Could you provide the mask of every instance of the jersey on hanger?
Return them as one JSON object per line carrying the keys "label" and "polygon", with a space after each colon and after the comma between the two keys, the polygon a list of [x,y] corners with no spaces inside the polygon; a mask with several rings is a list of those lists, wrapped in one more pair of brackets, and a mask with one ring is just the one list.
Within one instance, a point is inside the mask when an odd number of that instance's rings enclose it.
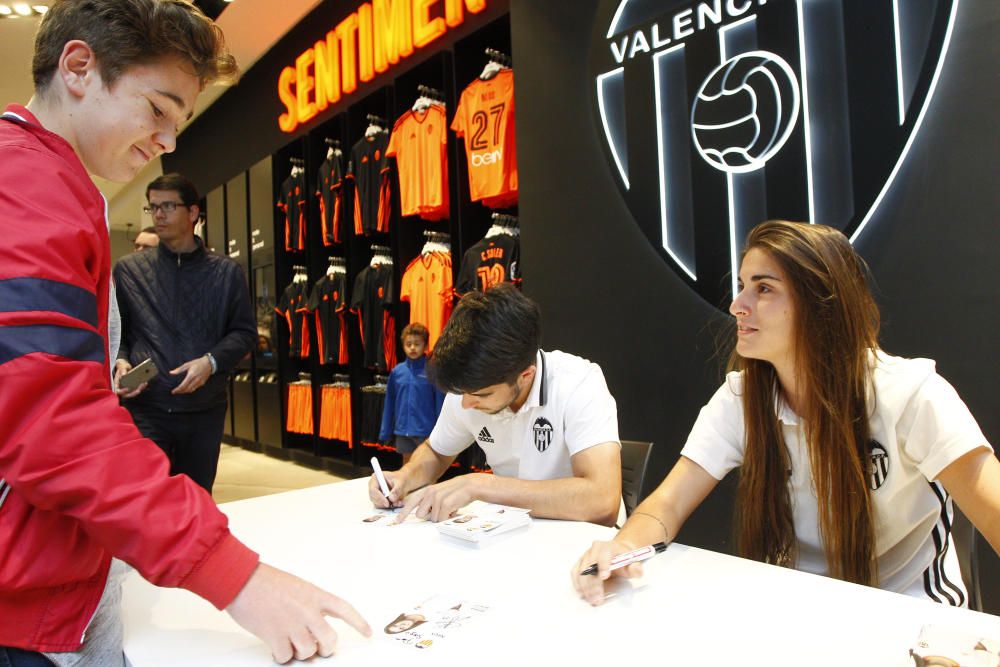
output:
{"label": "jersey on hanger", "polygon": [[[440,105],[432,105],[422,111],[409,110],[399,117],[394,125],[386,153],[387,156],[395,156],[396,160],[400,193],[401,215],[406,216],[418,215],[426,220],[439,220],[449,217],[446,143],[447,139],[447,124],[444,107]],[[382,204],[388,206],[390,202],[387,198]]]}
{"label": "jersey on hanger", "polygon": [[300,251],[305,249],[306,237],[306,185],[303,173],[297,173],[296,175],[290,176],[282,183],[277,206],[285,215],[285,249],[289,251]]}
{"label": "jersey on hanger", "polygon": [[369,235],[374,232],[388,232],[387,220],[381,224],[379,218],[379,207],[382,194],[382,174],[385,164],[385,155],[389,140],[388,132],[380,132],[370,137],[365,137],[358,141],[353,147],[346,177],[353,180],[355,189],[354,204],[354,219],[355,233]]}
{"label": "jersey on hanger", "polygon": [[393,314],[387,308],[396,302],[393,285],[394,273],[392,265],[384,264],[365,267],[356,277],[352,292],[351,310],[359,316],[359,322],[364,350],[364,363],[366,367],[386,370],[394,368],[396,361],[395,321]]}
{"label": "jersey on hanger", "polygon": [[323,275],[314,285],[306,307],[315,319],[317,350],[321,364],[346,364],[348,360],[345,323],[346,295],[346,276],[341,273]]}
{"label": "jersey on hanger", "polygon": [[519,238],[513,235],[500,233],[483,239],[468,249],[463,256],[456,291],[461,295],[474,290],[484,291],[505,281],[519,286],[521,282],[519,270]]}
{"label": "jersey on hanger", "polygon": [[451,127],[459,137],[464,137],[469,176],[470,197],[474,201],[482,201],[491,208],[513,206],[517,202],[518,180],[515,141],[514,88],[513,69],[503,69],[489,80],[475,79],[463,92]]}
{"label": "jersey on hanger", "polygon": [[290,335],[289,346],[289,356],[293,358],[308,358],[310,349],[310,342],[307,305],[308,297],[308,287],[306,283],[298,283],[294,282],[286,287],[274,309],[288,325]]}
{"label": "jersey on hanger", "polygon": [[343,192],[342,187],[343,175],[343,159],[339,151],[334,154],[321,165],[317,173],[317,188],[316,193],[319,199],[323,244],[327,246],[342,242],[341,224]]}
{"label": "jersey on hanger", "polygon": [[402,278],[400,300],[410,302],[410,323],[419,322],[426,326],[429,334],[428,351],[432,350],[451,314],[454,299],[451,254],[442,252],[434,252],[420,255],[409,264]]}

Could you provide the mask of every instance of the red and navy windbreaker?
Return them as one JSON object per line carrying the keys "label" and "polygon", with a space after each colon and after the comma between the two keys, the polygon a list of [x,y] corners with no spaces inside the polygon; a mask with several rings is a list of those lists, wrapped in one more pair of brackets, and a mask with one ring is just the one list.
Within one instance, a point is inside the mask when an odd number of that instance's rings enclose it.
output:
{"label": "red and navy windbreaker", "polygon": [[235,597],[257,565],[257,556],[229,533],[226,519],[207,493],[184,476],[169,477],[168,460],[154,443],[143,438],[111,390],[108,354],[110,255],[105,202],[68,142],[46,130],[26,108],[11,104],[0,123],[0,480],[0,645],[43,651],[77,650],[102,593],[112,554],[131,564],[154,584],[187,588],[223,609]]}

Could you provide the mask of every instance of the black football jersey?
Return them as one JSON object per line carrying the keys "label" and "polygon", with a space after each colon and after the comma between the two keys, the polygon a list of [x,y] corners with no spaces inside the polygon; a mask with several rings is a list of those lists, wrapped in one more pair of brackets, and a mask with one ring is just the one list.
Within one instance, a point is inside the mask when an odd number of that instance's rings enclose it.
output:
{"label": "black football jersey", "polygon": [[284,212],[286,218],[285,231],[285,249],[291,251],[300,251],[305,249],[306,237],[306,186],[304,174],[300,173],[294,176],[289,176],[282,184],[277,206]]}
{"label": "black football jersey", "polygon": [[346,351],[343,326],[346,303],[346,277],[343,273],[326,274],[316,282],[312,289],[307,307],[315,319],[317,351],[321,364],[346,363],[346,358],[342,358],[342,353]]}
{"label": "black football jersey", "polygon": [[519,286],[521,281],[519,270],[519,237],[508,234],[498,234],[483,239],[468,249],[463,256],[456,290],[460,295],[474,290],[483,291],[507,281]]}
{"label": "black football jersey", "polygon": [[323,243],[328,246],[342,241],[341,222],[343,206],[342,185],[343,175],[343,157],[338,151],[324,162],[317,171],[317,186],[316,193],[319,198]]}
{"label": "black football jersey", "polygon": [[393,265],[366,266],[356,277],[352,291],[351,308],[359,317],[364,353],[364,366],[387,370],[395,366],[395,324],[392,312],[386,308],[395,303]]}
{"label": "black football jersey", "polygon": [[307,306],[308,298],[308,285],[304,283],[298,283],[292,282],[283,292],[276,306],[275,310],[287,324],[290,332],[289,356],[293,358],[304,358],[309,356],[309,330]]}
{"label": "black football jersey", "polygon": [[386,165],[385,155],[390,136],[385,132],[379,132],[373,136],[364,138],[357,142],[352,149],[350,162],[348,168],[348,177],[353,179],[355,192],[354,201],[354,220],[356,233],[368,235],[378,231],[389,231],[379,228],[379,209],[381,190],[382,173]]}

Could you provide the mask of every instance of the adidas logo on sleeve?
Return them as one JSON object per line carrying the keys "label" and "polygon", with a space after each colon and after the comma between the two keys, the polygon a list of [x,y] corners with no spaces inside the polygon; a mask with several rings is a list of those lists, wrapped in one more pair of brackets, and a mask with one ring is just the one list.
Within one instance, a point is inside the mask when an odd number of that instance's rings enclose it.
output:
{"label": "adidas logo on sleeve", "polygon": [[494,444],[494,439],[487,428],[483,427],[476,438],[478,442],[486,444]]}

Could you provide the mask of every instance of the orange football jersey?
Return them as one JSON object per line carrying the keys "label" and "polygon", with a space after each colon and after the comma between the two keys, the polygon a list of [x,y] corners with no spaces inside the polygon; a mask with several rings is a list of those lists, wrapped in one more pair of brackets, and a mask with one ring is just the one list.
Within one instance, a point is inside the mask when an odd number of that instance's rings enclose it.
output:
{"label": "orange football jersey", "polygon": [[406,216],[418,215],[428,220],[438,220],[448,217],[447,152],[447,123],[444,107],[440,105],[431,105],[427,109],[417,112],[409,110],[395,122],[385,156],[395,156],[400,190],[401,215]]}
{"label": "orange football jersey", "polygon": [[451,314],[454,298],[451,258],[450,254],[436,252],[425,255],[420,255],[409,264],[402,278],[400,299],[410,302],[410,322],[421,322],[427,327],[429,336],[427,351],[432,350]]}
{"label": "orange football jersey", "polygon": [[515,203],[518,186],[515,141],[514,78],[512,69],[504,69],[488,80],[476,79],[463,92],[451,127],[459,137],[464,137],[469,175],[470,194],[473,201],[486,200],[504,201],[506,206]]}

